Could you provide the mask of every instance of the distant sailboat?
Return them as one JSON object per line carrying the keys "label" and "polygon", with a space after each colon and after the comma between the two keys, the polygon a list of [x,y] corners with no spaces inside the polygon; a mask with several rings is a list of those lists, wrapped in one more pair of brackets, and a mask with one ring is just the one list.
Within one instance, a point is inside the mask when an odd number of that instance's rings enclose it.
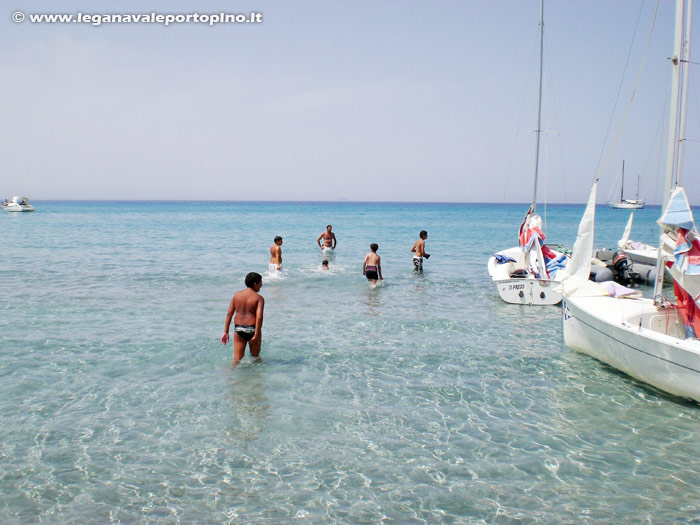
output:
{"label": "distant sailboat", "polygon": [[639,178],[638,176],[637,183],[636,199],[624,199],[624,161],[623,159],[622,167],[620,197],[620,201],[609,201],[608,203],[611,208],[618,209],[639,209],[644,207],[645,199],[639,199]]}

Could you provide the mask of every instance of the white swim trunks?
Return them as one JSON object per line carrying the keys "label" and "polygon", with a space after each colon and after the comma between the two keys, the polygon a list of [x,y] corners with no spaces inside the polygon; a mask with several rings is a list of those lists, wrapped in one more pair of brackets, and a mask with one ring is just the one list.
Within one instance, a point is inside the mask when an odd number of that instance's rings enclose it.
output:
{"label": "white swim trunks", "polygon": [[423,257],[419,257],[415,256],[413,258],[414,272],[417,273],[423,273]]}

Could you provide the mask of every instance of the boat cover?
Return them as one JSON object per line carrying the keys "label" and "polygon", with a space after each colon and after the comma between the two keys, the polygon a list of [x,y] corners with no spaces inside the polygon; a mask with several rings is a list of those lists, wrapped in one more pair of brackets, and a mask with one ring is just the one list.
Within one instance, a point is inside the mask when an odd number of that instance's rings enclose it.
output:
{"label": "boat cover", "polygon": [[504,264],[510,262],[515,262],[517,261],[513,258],[500,254],[493,254],[494,259],[495,258],[496,262],[500,264]]}
{"label": "boat cover", "polygon": [[565,256],[561,256],[553,251],[544,244],[545,236],[541,228],[542,224],[542,218],[534,212],[534,204],[529,208],[527,213],[520,226],[518,240],[523,252],[527,253],[530,260],[533,273],[537,278],[551,278],[551,274],[566,265]]}
{"label": "boat cover", "polygon": [[674,290],[677,302],[677,307],[686,326],[687,336],[695,338],[700,331],[700,284],[700,237],[695,226],[693,214],[684,191],[682,187],[677,187],[673,191],[662,217],[657,221],[667,234],[676,235],[676,241],[670,271],[674,279]]}

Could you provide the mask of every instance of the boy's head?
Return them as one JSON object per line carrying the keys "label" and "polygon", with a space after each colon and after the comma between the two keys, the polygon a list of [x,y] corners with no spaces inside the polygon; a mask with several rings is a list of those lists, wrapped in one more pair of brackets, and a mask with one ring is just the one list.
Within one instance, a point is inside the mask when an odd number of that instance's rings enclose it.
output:
{"label": "boy's head", "polygon": [[376,252],[378,249],[378,244],[376,243],[371,243],[370,246],[370,248],[372,252]]}
{"label": "boy's head", "polygon": [[322,267],[327,268],[328,268],[329,264],[327,259],[326,261],[325,258],[322,262]]}
{"label": "boy's head", "polygon": [[327,225],[327,232],[331,232],[332,230],[332,225],[328,224],[330,225]]}
{"label": "boy's head", "polygon": [[262,282],[262,276],[259,274],[255,272],[251,272],[246,275],[245,279],[245,283],[248,288],[254,288],[257,284],[261,284]]}
{"label": "boy's head", "polygon": [[281,236],[276,236],[274,239],[274,243],[278,245],[281,245],[283,242],[283,240]]}
{"label": "boy's head", "polygon": [[421,230],[419,235],[421,239],[426,239],[428,236],[428,234],[426,230]]}

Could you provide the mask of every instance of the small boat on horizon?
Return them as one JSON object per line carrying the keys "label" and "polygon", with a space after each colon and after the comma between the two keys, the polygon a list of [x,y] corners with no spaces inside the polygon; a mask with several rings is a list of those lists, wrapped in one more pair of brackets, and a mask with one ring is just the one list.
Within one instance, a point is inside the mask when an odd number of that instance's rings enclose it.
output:
{"label": "small boat on horizon", "polygon": [[624,161],[623,159],[622,165],[620,198],[619,201],[609,201],[608,204],[612,209],[640,209],[644,207],[645,203],[645,199],[639,199],[639,176],[637,180],[637,184],[636,199],[624,199]]}
{"label": "small boat on horizon", "polygon": [[15,196],[9,201],[5,200],[2,204],[2,209],[9,212],[32,212],[36,210],[30,203],[29,199],[24,196]]}

